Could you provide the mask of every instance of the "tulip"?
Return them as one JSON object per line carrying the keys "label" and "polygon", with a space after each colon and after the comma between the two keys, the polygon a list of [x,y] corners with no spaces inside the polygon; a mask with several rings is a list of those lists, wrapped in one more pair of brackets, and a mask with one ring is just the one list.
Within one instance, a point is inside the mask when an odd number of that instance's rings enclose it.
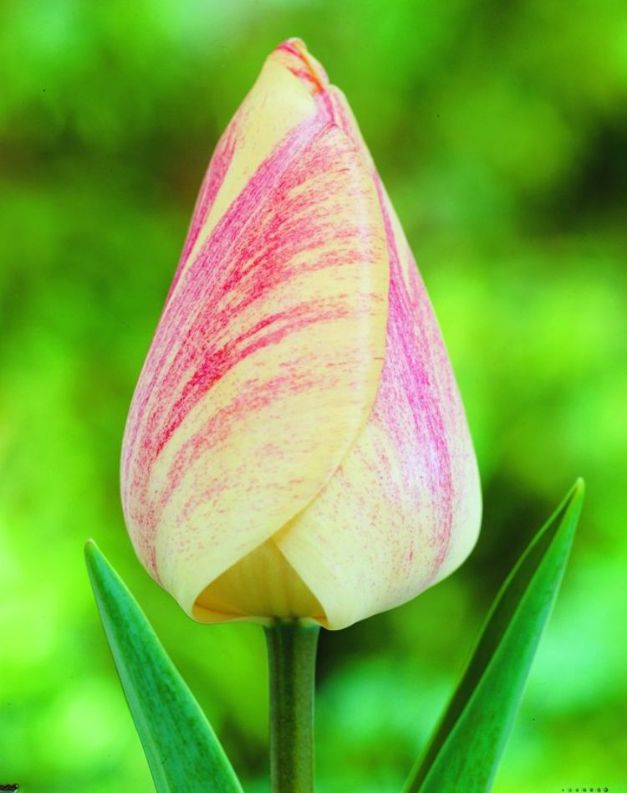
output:
{"label": "tulip", "polygon": [[407,601],[454,570],[469,555],[478,534],[481,506],[476,461],[462,404],[433,310],[401,227],[345,98],[298,39],[277,46],[217,145],[198,198],[182,255],[132,401],[122,451],[122,500],[128,529],[140,561],[191,617],[202,622],[301,617],[334,630]]}

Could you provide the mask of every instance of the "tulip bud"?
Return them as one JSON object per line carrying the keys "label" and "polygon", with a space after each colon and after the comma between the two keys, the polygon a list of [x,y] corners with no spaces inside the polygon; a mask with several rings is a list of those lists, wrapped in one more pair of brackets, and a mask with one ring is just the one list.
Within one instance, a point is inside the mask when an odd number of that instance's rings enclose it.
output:
{"label": "tulip bud", "polygon": [[217,145],[198,198],[184,250],[133,398],[122,447],[122,494],[125,517],[136,551],[148,571],[194,619],[204,622],[301,616],[335,630],[406,601],[454,570],[467,557],[478,535],[481,506],[476,461],[460,397],[433,311],[402,230],[345,99],[298,39],[282,43],[268,58],[259,77]]}

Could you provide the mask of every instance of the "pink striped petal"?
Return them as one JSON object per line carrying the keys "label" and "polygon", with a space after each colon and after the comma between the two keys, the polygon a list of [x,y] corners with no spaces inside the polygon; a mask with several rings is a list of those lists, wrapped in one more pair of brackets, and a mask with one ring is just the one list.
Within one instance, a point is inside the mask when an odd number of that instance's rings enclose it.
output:
{"label": "pink striped petal", "polygon": [[275,539],[280,549],[320,602],[327,627],[340,628],[409,600],[451,572],[469,555],[478,535],[481,512],[480,488],[475,456],[459,394],[434,312],[401,228],[382,186],[380,196],[390,255],[390,284],[385,365],[370,419],[336,473],[317,499]]}
{"label": "pink striped petal", "polygon": [[193,606],[204,587],[264,543],[311,503],[334,473],[368,420],[383,367],[389,272],[384,221],[366,156],[336,118],[323,73],[298,44],[291,42],[275,51],[219,144],[202,187],[183,254],[135,392],[125,434],[122,467],[123,506],[131,537],[144,564],[190,615],[210,619]]}

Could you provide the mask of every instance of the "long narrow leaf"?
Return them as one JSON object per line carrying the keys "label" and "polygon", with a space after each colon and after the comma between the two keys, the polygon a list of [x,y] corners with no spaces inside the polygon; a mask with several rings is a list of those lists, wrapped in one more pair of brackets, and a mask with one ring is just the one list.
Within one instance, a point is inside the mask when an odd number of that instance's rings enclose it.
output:
{"label": "long narrow leaf", "polygon": [[94,543],[88,541],[85,551],[88,570],[103,625],[135,724],[143,746],[158,793],[234,793],[241,788],[229,762],[204,714],[187,686],[169,658],[139,606],[123,582]]}
{"label": "long narrow leaf", "polygon": [[568,557],[583,500],[583,482],[579,480],[549,520],[536,535],[504,583],[491,609],[477,646],[464,676],[423,759],[412,773],[405,788],[405,793],[483,793],[489,791],[521,698],[524,685],[543,629],[556,596]]}

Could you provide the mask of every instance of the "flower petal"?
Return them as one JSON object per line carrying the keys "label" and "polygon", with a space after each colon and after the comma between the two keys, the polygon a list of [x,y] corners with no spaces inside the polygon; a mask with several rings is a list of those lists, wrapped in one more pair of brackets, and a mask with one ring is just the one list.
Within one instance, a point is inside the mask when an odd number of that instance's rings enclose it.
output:
{"label": "flower petal", "polygon": [[376,190],[365,155],[336,121],[322,75],[296,44],[276,50],[222,140],[201,191],[187,243],[134,396],[125,435],[122,478],[125,515],[136,548],[143,561],[190,615],[199,592],[218,576],[263,543],[309,504],[332,476],[368,419],[383,366],[389,273],[385,231]]}
{"label": "flower petal", "polygon": [[469,555],[478,535],[481,505],[477,465],[460,397],[434,312],[393,209],[381,186],[381,206],[387,230],[391,273],[385,366],[370,419],[341,466],[317,499],[274,539],[324,608],[328,626],[336,629],[405,602],[455,569]]}

